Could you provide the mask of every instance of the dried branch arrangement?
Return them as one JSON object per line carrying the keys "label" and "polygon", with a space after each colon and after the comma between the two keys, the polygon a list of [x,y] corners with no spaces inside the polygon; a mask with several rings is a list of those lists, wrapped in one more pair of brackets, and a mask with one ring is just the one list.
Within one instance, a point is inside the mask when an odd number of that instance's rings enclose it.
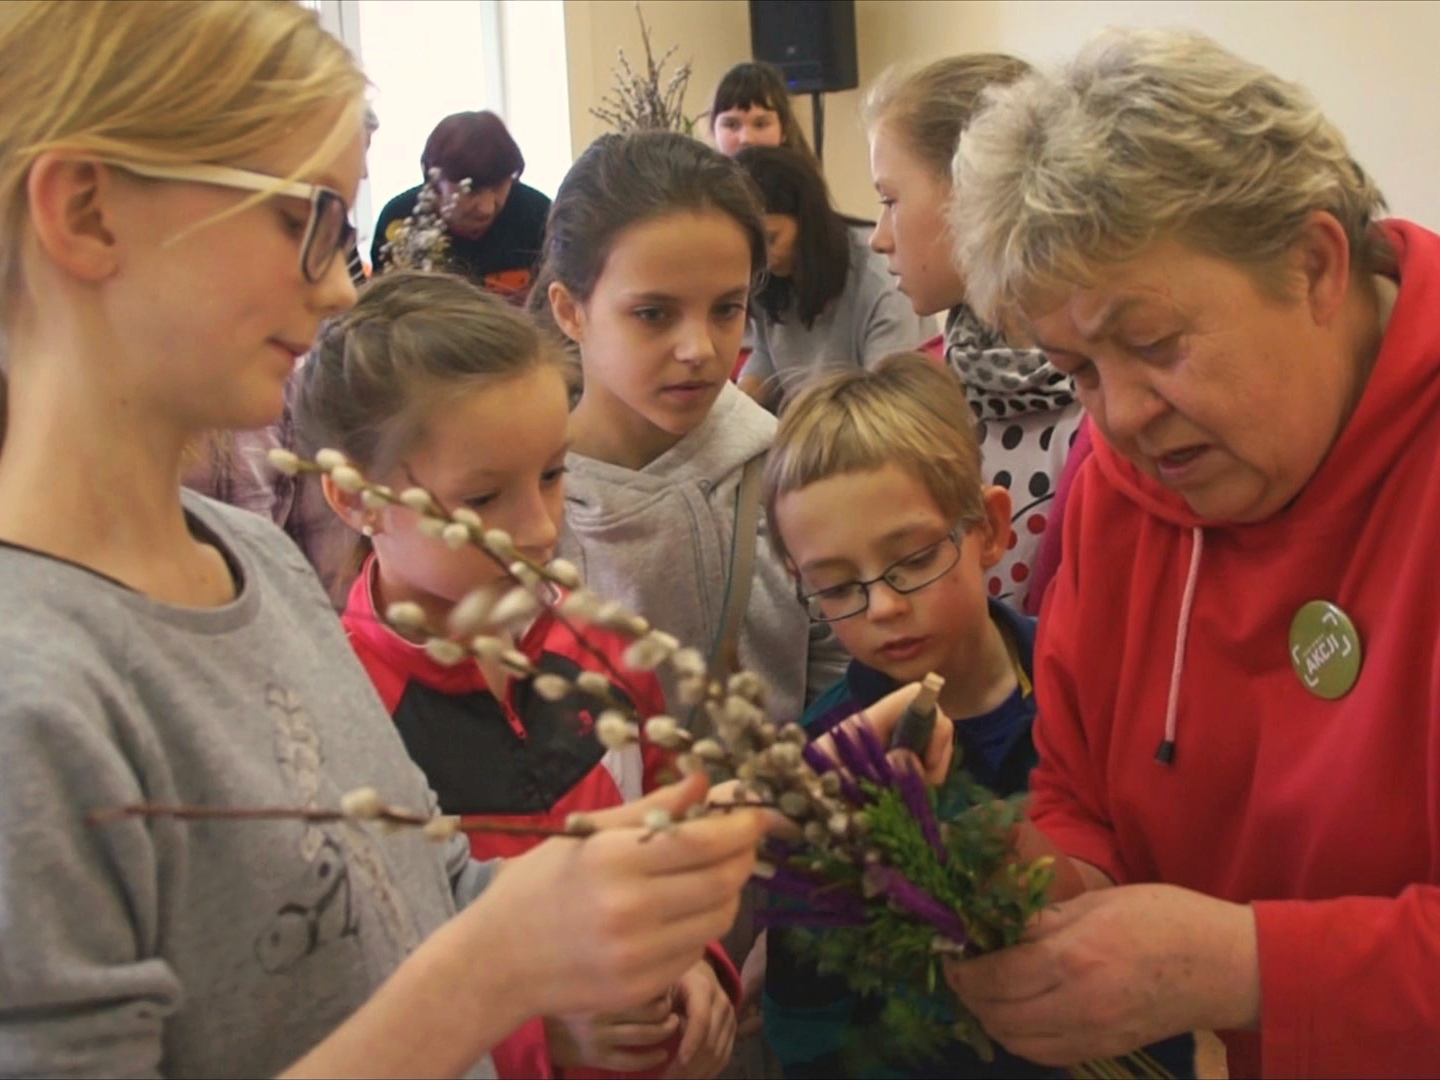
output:
{"label": "dried branch arrangement", "polygon": [[418,195],[415,208],[411,215],[390,225],[386,232],[386,242],[381,250],[391,268],[437,272],[446,270],[450,243],[447,221],[456,201],[471,190],[471,179],[461,180],[456,190],[448,199],[442,197],[439,187],[442,170],[432,167]]}
{"label": "dried branch arrangement", "polygon": [[636,73],[622,49],[617,51],[617,64],[613,72],[612,91],[589,113],[620,134],[641,130],[678,131],[688,135],[693,133],[694,120],[684,114],[684,99],[692,72],[689,61],[681,65],[665,80],[663,69],[676,51],[676,46],[670,46],[657,61],[654,56],[649,29],[638,2],[635,8],[640,27],[644,53],[644,71]]}
{"label": "dried branch arrangement", "polygon": [[[456,604],[445,627],[430,626],[418,604],[394,603],[383,615],[389,625],[445,666],[479,660],[525,680],[547,701],[574,700],[596,714],[595,735],[610,750],[645,739],[675,754],[680,773],[706,772],[713,782],[737,781],[735,799],[690,808],[690,818],[756,805],[775,809],[796,825],[791,839],[766,841],[757,870],[773,897],[764,921],[791,930],[822,970],[842,973],[856,992],[883,994],[887,1002],[875,1046],[923,1060],[950,1039],[963,1039],[987,1057],[993,1052],[986,1034],[939,983],[942,954],[974,955],[1014,943],[1045,903],[1050,874],[1047,859],[1025,866],[1014,861],[1009,836],[1020,814],[1018,803],[999,801],[960,773],[937,795],[909,765],[899,765],[864,724],[842,726],[832,734],[833,756],[820,750],[797,724],[776,725],[766,712],[766,688],[757,674],[714,669],[701,653],[585,588],[575,567],[560,558],[543,565],[525,556],[503,530],[491,528],[470,508],[449,509],[422,486],[398,491],[370,482],[337,450],[321,450],[311,462],[285,450],[272,450],[269,462],[285,474],[321,473],[372,510],[401,505],[418,514],[420,532],[456,550],[473,545],[504,571],[507,586],[479,588]],[[91,814],[93,826],[128,817],[169,816],[184,819],[363,821],[388,829],[417,829],[438,842],[465,831],[586,838],[598,830],[586,815],[573,815],[557,830],[491,818],[436,816],[387,805],[369,788],[348,793],[335,809],[277,807],[233,808],[136,804]],[[540,671],[508,639],[544,610],[568,627],[600,668],[571,678]],[[630,671],[672,670],[687,718],[638,715],[625,673],[585,639],[584,624],[618,632],[630,640],[622,662]],[[1075,1067],[1081,1076],[1166,1076],[1152,1058],[1136,1056]],[[930,677],[905,720],[933,712],[941,680]],[[649,835],[684,826],[657,809],[643,823]]]}

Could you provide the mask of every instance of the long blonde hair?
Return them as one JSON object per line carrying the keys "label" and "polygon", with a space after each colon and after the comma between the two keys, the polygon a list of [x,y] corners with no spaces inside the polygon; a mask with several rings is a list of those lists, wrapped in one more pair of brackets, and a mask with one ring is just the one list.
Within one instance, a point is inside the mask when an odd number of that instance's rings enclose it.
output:
{"label": "long blonde hair", "polygon": [[26,182],[31,167],[42,153],[63,150],[142,164],[165,165],[232,162],[263,151],[288,132],[328,111],[353,105],[354,115],[343,114],[296,176],[335,156],[361,114],[366,80],[342,44],[321,28],[315,13],[290,0],[95,0],[83,3],[11,0],[0,5],[0,120],[0,332],[23,285],[18,259],[27,211]]}
{"label": "long blonde hair", "polygon": [[902,137],[912,152],[929,166],[936,178],[950,184],[950,166],[962,133],[979,108],[982,96],[989,87],[1008,85],[1031,73],[1030,65],[1019,58],[999,53],[973,53],[942,59],[916,69],[893,67],[884,71],[868,91],[862,104],[863,121],[870,132],[883,123]]}

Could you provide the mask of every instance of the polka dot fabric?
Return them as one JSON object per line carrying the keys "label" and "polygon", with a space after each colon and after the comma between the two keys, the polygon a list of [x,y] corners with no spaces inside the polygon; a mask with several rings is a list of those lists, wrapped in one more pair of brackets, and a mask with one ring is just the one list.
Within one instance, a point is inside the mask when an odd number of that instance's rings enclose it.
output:
{"label": "polka dot fabric", "polygon": [[990,573],[987,584],[991,596],[1021,610],[1029,591],[1030,578],[1043,536],[1050,523],[1050,512],[1054,499],[1056,483],[1063,470],[1065,459],[1083,415],[1077,402],[1061,409],[1020,415],[1011,420],[982,422],[979,426],[980,444],[989,482],[1009,489],[1013,501],[1012,532],[1008,551]]}
{"label": "polka dot fabric", "polygon": [[1022,611],[1042,537],[1048,526],[1057,483],[1083,414],[1068,377],[1055,370],[1040,351],[1009,348],[999,334],[983,326],[968,308],[955,308],[947,322],[946,361],[961,382],[977,419],[977,429],[987,481],[1010,490],[1013,506],[1012,533],[1008,550],[986,580],[990,595]]}

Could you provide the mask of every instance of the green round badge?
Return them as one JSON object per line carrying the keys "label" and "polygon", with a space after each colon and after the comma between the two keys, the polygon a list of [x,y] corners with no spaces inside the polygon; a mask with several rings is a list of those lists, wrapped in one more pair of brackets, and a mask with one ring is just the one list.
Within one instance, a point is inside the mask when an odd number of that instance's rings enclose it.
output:
{"label": "green round badge", "polygon": [[1334,603],[1316,600],[1303,605],[1293,619],[1289,634],[1290,655],[1295,672],[1306,689],[1323,699],[1334,700],[1342,697],[1352,689],[1358,678],[1362,660],[1360,636],[1349,616]]}

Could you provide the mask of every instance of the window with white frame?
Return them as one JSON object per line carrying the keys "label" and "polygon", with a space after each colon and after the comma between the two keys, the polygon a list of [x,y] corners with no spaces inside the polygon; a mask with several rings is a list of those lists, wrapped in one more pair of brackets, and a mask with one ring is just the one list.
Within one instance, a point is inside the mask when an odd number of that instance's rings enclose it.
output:
{"label": "window with white frame", "polygon": [[565,56],[563,0],[301,0],[319,13],[323,25],[356,54],[374,86],[372,102],[380,124],[368,156],[369,177],[356,204],[356,222],[362,251],[367,256],[376,216],[387,200],[421,181],[420,158],[425,140],[439,119],[458,111],[489,109],[503,117],[526,158],[525,182],[552,196],[571,161],[568,82],[564,63],[555,64],[555,55]]}

